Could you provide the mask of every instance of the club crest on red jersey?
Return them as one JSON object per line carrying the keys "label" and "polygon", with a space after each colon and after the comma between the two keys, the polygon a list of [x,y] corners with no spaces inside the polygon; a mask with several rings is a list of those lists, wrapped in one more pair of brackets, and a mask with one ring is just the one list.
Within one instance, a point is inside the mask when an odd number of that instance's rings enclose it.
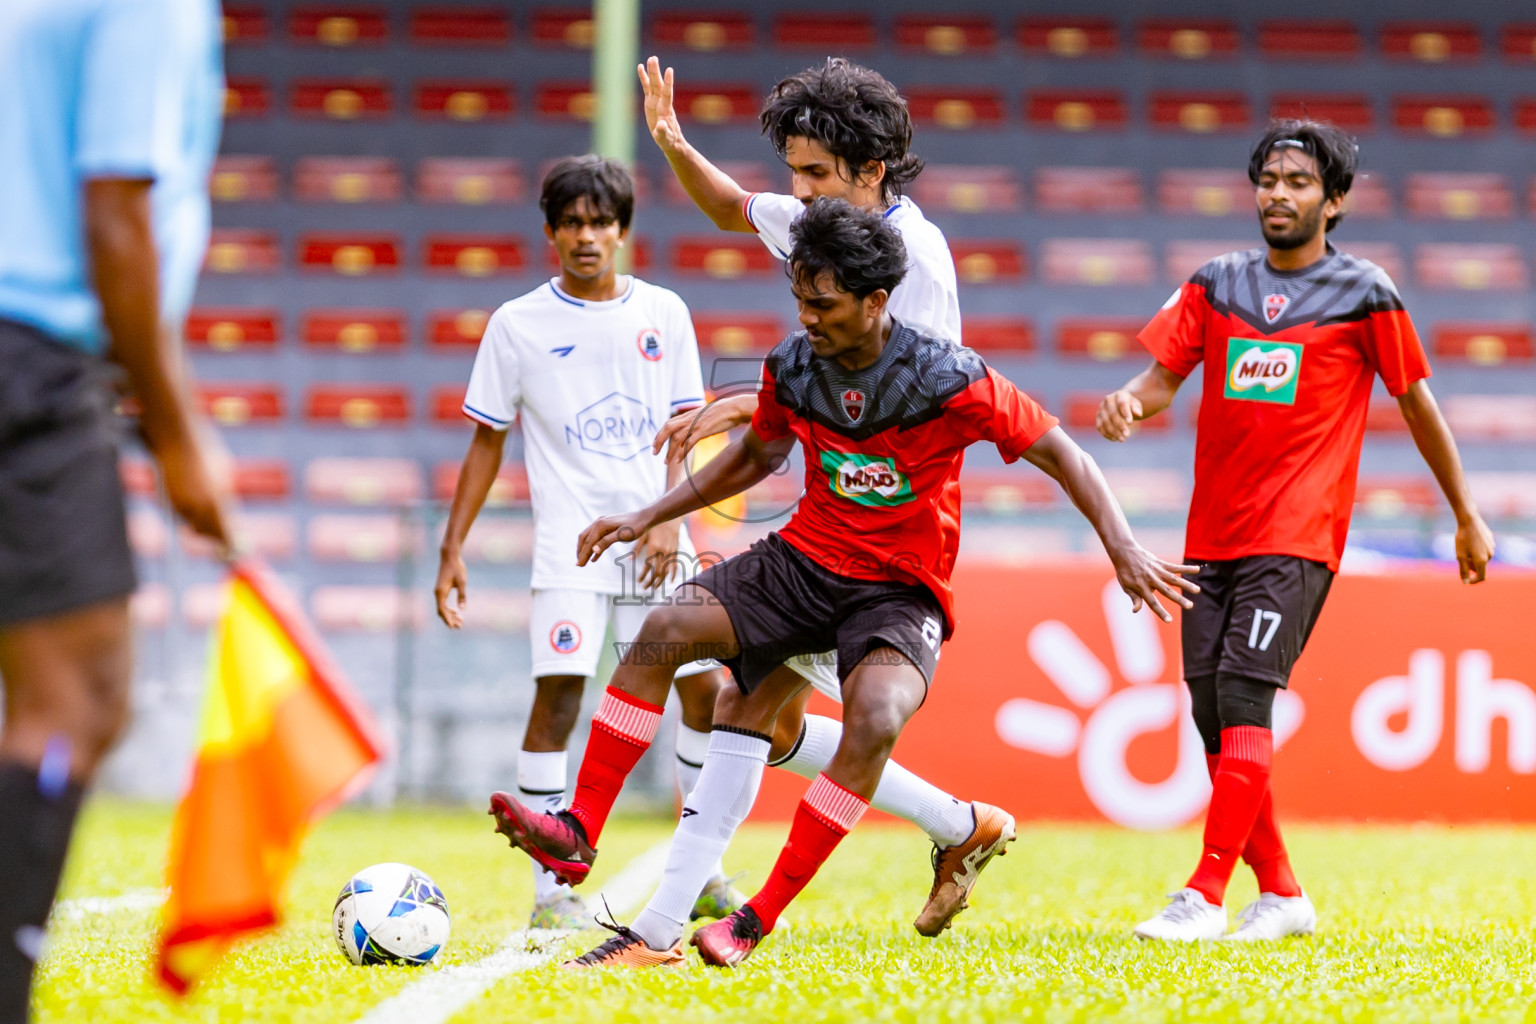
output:
{"label": "club crest on red jersey", "polygon": [[1264,312],[1267,322],[1273,323],[1282,315],[1289,302],[1288,297],[1282,294],[1268,294],[1264,299]]}
{"label": "club crest on red jersey", "polygon": [[861,418],[865,400],[863,393],[855,388],[843,392],[842,400],[844,411],[850,420],[857,421]]}

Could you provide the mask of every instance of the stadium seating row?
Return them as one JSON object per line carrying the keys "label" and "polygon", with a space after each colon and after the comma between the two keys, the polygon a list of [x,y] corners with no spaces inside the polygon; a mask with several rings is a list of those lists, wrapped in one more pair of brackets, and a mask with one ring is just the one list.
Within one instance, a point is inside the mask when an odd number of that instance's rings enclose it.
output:
{"label": "stadium seating row", "polygon": [[[411,334],[408,315],[403,309],[310,309],[299,315],[298,336],[306,348],[347,353],[398,352],[404,349]],[[1438,358],[1464,360],[1477,366],[1536,361],[1536,332],[1530,324],[1440,322],[1427,330],[1432,353]],[[283,316],[276,308],[194,308],[187,324],[187,341],[194,350],[214,352],[263,351],[279,345],[284,337]],[[694,324],[702,349],[720,356],[765,352],[790,332],[790,322],[771,312],[695,310]],[[1094,317],[1058,319],[1053,330],[1053,351],[1070,358],[1082,357],[1102,361],[1141,356],[1134,337],[1144,323],[1139,319]],[[965,320],[966,343],[981,352],[1030,353],[1039,347],[1033,322],[1018,317],[968,316]],[[484,309],[430,311],[425,318],[424,333],[429,349],[448,352],[472,352],[479,342],[489,315]]]}
{"label": "stadium seating row", "polygon": [[[1287,60],[1349,60],[1365,55],[1367,42],[1358,24],[1336,20],[1264,20],[1254,27],[1250,41],[1244,28],[1226,19],[1153,18],[1141,20],[1129,31],[1110,17],[1026,16],[1012,25],[1012,41],[1026,54],[1066,59],[1113,57],[1121,51],[1123,34],[1143,56],[1189,61],[1240,57],[1250,47],[1263,57]],[[765,43],[782,48],[871,48],[883,42],[875,16],[857,12],[820,13],[786,12],[775,15],[766,34],[760,38],[758,21],[748,11],[659,11],[645,20],[648,42],[703,53],[750,50]],[[399,30],[385,7],[359,4],[295,6],[280,29],[266,9],[250,3],[225,6],[224,35],[229,45],[265,44],[279,31],[292,43],[338,48],[375,46],[386,42]],[[894,17],[889,38],[900,50],[946,56],[974,56],[995,51],[1011,26],[980,13],[964,14],[901,14]],[[1393,21],[1382,24],[1375,40],[1379,54],[1389,59],[1425,64],[1476,61],[1485,54],[1485,28],[1472,22],[1450,21]],[[414,45],[495,47],[508,45],[517,34],[510,11],[495,6],[420,7],[411,11],[401,36]],[[590,7],[535,9],[523,31],[535,46],[589,49],[594,38]],[[1502,25],[1491,44],[1507,61],[1536,61],[1536,23]]]}
{"label": "stadium seating row", "polygon": [[[1536,132],[1536,97],[1515,98],[1502,120],[1494,97],[1459,94],[1405,94],[1392,97],[1387,122],[1398,132],[1444,138],[1487,134],[1506,125],[1524,133]],[[1124,129],[1135,119],[1131,98],[1114,89],[1033,89],[1022,95],[1019,108],[1023,121],[1032,127],[1077,132]],[[346,121],[388,118],[396,113],[396,84],[384,78],[299,78],[288,84],[285,108],[292,116]],[[1248,130],[1254,122],[1255,98],[1239,91],[1158,91],[1151,92],[1145,100],[1144,121],[1154,129],[1202,134]],[[981,87],[917,85],[903,88],[915,123],[946,129],[963,130],[1002,126],[1010,119],[1008,99],[1001,89]],[[410,106],[418,117],[470,123],[512,117],[518,107],[512,83],[476,80],[429,80],[415,83]],[[756,124],[763,88],[755,83],[680,84],[675,103],[690,118],[705,124]],[[1330,120],[1359,133],[1377,127],[1372,100],[1363,94],[1289,93],[1270,96],[1264,116],[1309,116]],[[535,85],[531,109],[541,118],[591,121],[595,104],[589,81],[549,81]],[[260,77],[231,75],[226,85],[225,116],[231,119],[262,118],[277,110],[273,83]]]}

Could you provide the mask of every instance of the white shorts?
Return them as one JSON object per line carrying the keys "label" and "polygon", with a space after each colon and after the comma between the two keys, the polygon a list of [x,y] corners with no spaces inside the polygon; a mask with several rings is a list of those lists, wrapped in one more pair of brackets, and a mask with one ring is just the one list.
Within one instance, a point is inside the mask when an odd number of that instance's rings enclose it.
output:
{"label": "white shorts", "polygon": [[814,689],[838,703],[842,703],[841,686],[837,671],[837,651],[830,651],[818,654],[797,656],[788,660],[785,664],[808,681]]}
{"label": "white shorts", "polygon": [[[611,624],[615,643],[628,644],[635,639],[651,606],[646,603],[618,604],[620,595],[570,589],[532,590],[529,624],[532,653],[532,677],[536,679],[548,676],[596,676],[605,636]],[[719,667],[716,661],[695,661],[677,669],[676,676],[688,676]]]}

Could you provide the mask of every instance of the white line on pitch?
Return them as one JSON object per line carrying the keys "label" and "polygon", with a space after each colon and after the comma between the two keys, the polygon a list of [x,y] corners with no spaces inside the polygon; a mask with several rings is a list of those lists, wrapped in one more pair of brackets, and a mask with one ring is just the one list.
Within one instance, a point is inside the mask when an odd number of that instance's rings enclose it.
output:
{"label": "white line on pitch", "polygon": [[[562,930],[521,929],[513,933],[494,953],[476,962],[443,968],[411,984],[358,1019],[357,1024],[443,1024],[504,976],[533,969],[556,957],[561,941],[575,932]],[[648,896],[664,870],[670,843],[663,841],[631,860],[606,883],[591,905],[601,906],[604,898],[615,913],[627,912]]]}
{"label": "white line on pitch", "polygon": [[53,917],[58,920],[76,920],[90,916],[110,914],[122,911],[155,909],[163,903],[167,894],[164,889],[146,889],[129,890],[115,897],[87,897],[59,900],[53,908]]}

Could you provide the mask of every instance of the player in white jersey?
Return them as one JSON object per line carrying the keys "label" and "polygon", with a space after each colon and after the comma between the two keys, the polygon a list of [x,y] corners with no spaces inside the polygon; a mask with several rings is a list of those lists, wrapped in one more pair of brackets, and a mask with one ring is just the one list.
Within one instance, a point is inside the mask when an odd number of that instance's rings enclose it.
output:
{"label": "player in white jersey", "polygon": [[[605,633],[611,628],[618,645],[632,641],[653,601],[668,592],[694,555],[685,529],[653,530],[596,565],[576,566],[578,531],[595,516],[619,512],[656,498],[682,478],[682,466],[667,464],[649,449],[658,425],[680,410],[703,405],[703,390],[697,346],[688,309],[676,293],[615,271],[615,254],[627,235],[633,208],[633,181],[622,165],[591,156],[563,159],[547,174],[541,199],[547,234],[561,260],[560,276],[499,308],[487,322],[462,409],[478,425],[460,476],[444,538],[435,593],[439,615],[450,628],[460,628],[467,594],[461,546],[498,472],[507,429],[519,421],[535,522],[530,626],[536,694],[518,763],[518,789],[524,803],[556,810],[565,800],[568,744],[586,679],[596,674]],[[683,712],[676,745],[679,790],[686,799],[703,761],[716,693],[725,680],[716,664],[700,662],[682,668],[676,681]],[[533,926],[557,929],[592,923],[581,899],[536,865]],[[710,916],[724,916],[740,901],[717,866],[697,908]]]}
{"label": "player in white jersey", "polygon": [[[958,342],[961,330],[955,267],[943,234],[901,190],[919,174],[924,162],[909,151],[912,127],[906,104],[893,85],[873,70],[835,58],[784,79],[771,91],[761,114],[762,129],[792,172],[792,194],[749,193],[685,141],[673,104],[673,72],[653,57],[639,69],[649,130],[687,193],[720,229],[756,233],[770,251],[783,260],[791,249],[790,226],[812,200],[824,196],[842,199],[861,209],[880,212],[901,232],[910,263],[905,277],[891,294],[888,307],[894,317]],[[979,872],[973,868],[1003,835],[1012,840],[1014,819],[999,807],[959,800],[890,761],[871,803],[924,829],[935,844],[933,888],[914,925],[922,935],[938,935],[964,907]],[[805,713],[808,688],[785,706],[776,724],[769,762],[814,779],[837,748],[842,728],[837,720]],[[697,440],[749,422],[758,397],[752,394],[723,399],[672,418],[656,436],[656,450],[667,444],[669,463],[680,463]],[[832,700],[842,700],[833,654],[791,661],[780,672],[796,671]],[[666,888],[678,876],[670,868]]]}

